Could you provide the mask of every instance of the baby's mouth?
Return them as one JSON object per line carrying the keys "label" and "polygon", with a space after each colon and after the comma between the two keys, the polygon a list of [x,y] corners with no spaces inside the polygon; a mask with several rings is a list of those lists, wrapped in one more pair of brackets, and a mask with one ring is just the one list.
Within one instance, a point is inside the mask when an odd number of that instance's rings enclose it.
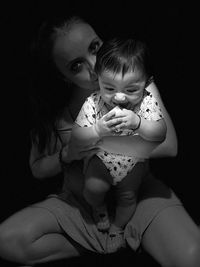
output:
{"label": "baby's mouth", "polygon": [[122,108],[128,109],[129,103],[114,103],[114,105],[120,107],[118,108],[124,109]]}

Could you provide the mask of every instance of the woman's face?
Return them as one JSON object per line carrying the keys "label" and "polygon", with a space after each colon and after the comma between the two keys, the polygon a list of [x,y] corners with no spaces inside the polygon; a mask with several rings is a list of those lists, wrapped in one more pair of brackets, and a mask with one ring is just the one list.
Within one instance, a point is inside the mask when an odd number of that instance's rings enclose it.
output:
{"label": "woman's face", "polygon": [[78,86],[82,88],[91,90],[98,89],[98,83],[97,76],[94,72],[94,66],[96,62],[96,54],[102,44],[101,40],[94,31],[91,26],[85,23],[76,23],[70,27],[69,31],[66,34],[60,35],[57,38],[54,45],[53,54],[56,65],[60,72],[63,74],[67,81],[71,82]]}

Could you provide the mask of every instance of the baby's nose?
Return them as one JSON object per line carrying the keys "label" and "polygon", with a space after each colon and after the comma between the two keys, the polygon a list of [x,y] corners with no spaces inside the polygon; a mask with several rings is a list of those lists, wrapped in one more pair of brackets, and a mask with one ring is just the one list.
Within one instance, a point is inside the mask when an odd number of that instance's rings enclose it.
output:
{"label": "baby's nose", "polygon": [[124,101],[126,100],[126,98],[125,94],[121,93],[116,93],[114,97],[114,99],[117,101],[121,101],[119,102]]}

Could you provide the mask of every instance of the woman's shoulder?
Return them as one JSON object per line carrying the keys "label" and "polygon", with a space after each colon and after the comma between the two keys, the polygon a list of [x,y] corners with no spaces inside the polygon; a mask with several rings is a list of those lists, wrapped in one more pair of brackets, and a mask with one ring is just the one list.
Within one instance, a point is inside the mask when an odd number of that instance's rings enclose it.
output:
{"label": "woman's shoulder", "polygon": [[152,75],[148,80],[145,87],[145,91],[147,92],[156,98],[160,98],[160,94],[156,84],[155,81],[154,77]]}
{"label": "woman's shoulder", "polygon": [[154,77],[152,76],[150,76],[147,81],[146,84],[145,88],[146,88],[150,87],[148,86],[154,83]]}
{"label": "woman's shoulder", "polygon": [[100,97],[100,92],[98,91],[96,91],[92,93],[87,99],[88,102],[92,102],[95,103],[99,101]]}
{"label": "woman's shoulder", "polygon": [[57,122],[57,128],[58,130],[67,129],[71,130],[73,123],[73,119],[68,108],[69,107],[66,107],[63,112],[62,115]]}

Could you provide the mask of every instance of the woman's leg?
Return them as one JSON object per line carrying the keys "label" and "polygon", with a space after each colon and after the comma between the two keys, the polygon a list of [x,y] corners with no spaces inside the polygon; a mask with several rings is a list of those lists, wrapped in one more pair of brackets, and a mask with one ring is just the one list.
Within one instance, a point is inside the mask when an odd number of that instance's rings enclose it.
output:
{"label": "woman's leg", "polygon": [[80,254],[80,247],[73,241],[64,235],[56,219],[52,213],[45,208],[33,207],[28,207],[18,212],[10,217],[0,225],[0,257],[1,257],[7,260],[21,263],[31,265],[36,263],[40,263],[58,259],[67,258],[81,255]]}
{"label": "woman's leg", "polygon": [[161,211],[153,220],[146,230],[143,236],[142,245],[145,250],[150,254],[164,267],[200,267],[200,231],[197,225],[195,224],[186,211],[182,206],[171,206]]}

